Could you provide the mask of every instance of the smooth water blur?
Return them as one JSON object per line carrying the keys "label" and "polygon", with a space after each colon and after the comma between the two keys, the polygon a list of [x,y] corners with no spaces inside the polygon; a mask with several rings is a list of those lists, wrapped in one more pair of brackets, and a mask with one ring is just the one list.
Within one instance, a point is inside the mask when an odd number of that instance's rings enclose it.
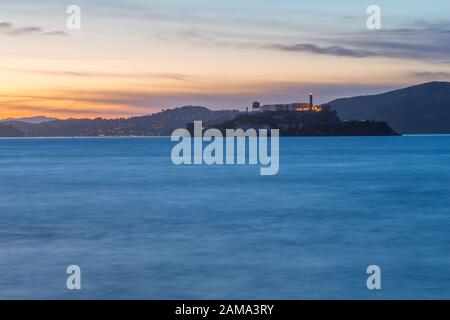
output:
{"label": "smooth water blur", "polygon": [[[450,136],[406,136],[402,137],[321,138],[285,138],[281,139],[280,170],[278,176],[260,176],[258,166],[174,166],[169,158],[173,144],[166,138],[6,139],[0,139],[0,298],[51,298],[74,299],[82,298],[203,299],[416,298],[450,298]],[[382,290],[374,293],[366,288],[366,267],[374,263],[382,268]],[[66,268],[73,263],[82,268],[82,291],[66,290]]]}

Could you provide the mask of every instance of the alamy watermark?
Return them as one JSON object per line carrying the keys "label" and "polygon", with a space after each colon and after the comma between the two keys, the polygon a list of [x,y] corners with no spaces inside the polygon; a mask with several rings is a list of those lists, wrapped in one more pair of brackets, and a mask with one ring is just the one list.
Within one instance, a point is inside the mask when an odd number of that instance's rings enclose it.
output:
{"label": "alamy watermark", "polygon": [[66,272],[69,275],[66,281],[66,286],[68,290],[81,290],[81,268],[77,265],[71,265],[67,267]]}
{"label": "alamy watermark", "polygon": [[379,6],[375,5],[369,5],[366,11],[369,16],[367,19],[366,24],[368,29],[371,30],[380,30],[381,28],[381,9]]}
{"label": "alamy watermark", "polygon": [[66,26],[68,30],[80,30],[81,28],[81,8],[77,5],[69,5],[66,10],[67,15],[68,15],[66,23]]}
{"label": "alamy watermark", "polygon": [[366,282],[367,288],[370,290],[381,290],[381,268],[377,265],[370,265],[372,266],[368,266],[366,272],[369,276]]}
{"label": "alamy watermark", "polygon": [[[254,129],[249,129],[245,131],[242,129],[226,129],[224,134],[219,129],[209,129],[203,132],[203,126],[201,121],[194,121],[193,133],[186,129],[178,129],[173,132],[171,138],[172,142],[179,142],[173,148],[171,154],[172,162],[176,165],[199,165],[203,164],[210,165],[261,165],[260,174],[264,176],[276,175],[279,171],[279,129],[270,129],[270,146],[269,143],[269,130],[265,129],[261,129],[258,131]],[[206,147],[203,143],[207,143]]]}

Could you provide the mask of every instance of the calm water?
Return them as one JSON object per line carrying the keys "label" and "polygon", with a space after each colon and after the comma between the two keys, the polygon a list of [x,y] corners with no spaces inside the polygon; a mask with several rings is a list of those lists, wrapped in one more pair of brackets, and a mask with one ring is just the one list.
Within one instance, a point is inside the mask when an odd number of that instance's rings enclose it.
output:
{"label": "calm water", "polygon": [[[281,140],[280,171],[276,177],[259,176],[259,167],[218,166],[214,167],[173,166],[170,159],[171,143],[168,138],[31,139],[0,139],[0,298],[65,298],[221,299],[255,298],[264,299],[355,298],[368,299],[391,298],[450,298],[450,136],[407,136],[403,137],[339,138],[287,138]],[[82,270],[82,291],[70,292],[65,288],[67,265],[78,264]],[[370,293],[366,287],[366,268],[373,263],[382,268],[382,291]]]}

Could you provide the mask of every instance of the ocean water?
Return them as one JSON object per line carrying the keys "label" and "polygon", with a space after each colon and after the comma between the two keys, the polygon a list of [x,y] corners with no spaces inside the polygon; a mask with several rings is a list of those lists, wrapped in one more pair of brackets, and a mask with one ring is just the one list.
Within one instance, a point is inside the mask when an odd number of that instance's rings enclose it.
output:
{"label": "ocean water", "polygon": [[[258,166],[174,166],[169,155],[174,144],[167,138],[0,139],[0,299],[348,299],[450,298],[450,136],[406,136],[397,137],[282,138],[280,142],[280,173],[275,176],[260,176]],[[82,269],[82,290],[66,290],[66,267],[75,264]],[[370,292],[366,286],[366,267],[377,264],[381,268],[382,290]]]}

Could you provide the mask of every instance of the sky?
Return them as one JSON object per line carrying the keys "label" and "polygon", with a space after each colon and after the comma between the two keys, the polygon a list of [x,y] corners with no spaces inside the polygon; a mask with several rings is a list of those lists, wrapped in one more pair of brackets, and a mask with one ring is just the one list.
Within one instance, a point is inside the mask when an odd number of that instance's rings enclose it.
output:
{"label": "sky", "polygon": [[[148,114],[183,105],[201,105],[216,109],[244,109],[257,99],[261,104],[307,102],[309,91],[314,93],[316,103],[325,103],[336,98],[379,93],[424,82],[450,80],[450,0],[421,1],[417,0],[349,0],[345,1],[325,0],[306,1],[298,0],[88,0],[1,0],[0,8],[0,118],[37,116],[42,115],[64,118],[125,117]],[[66,12],[68,5],[78,5],[81,10],[81,30],[68,30],[66,23],[69,16]],[[381,30],[369,30],[366,25],[368,15],[366,11],[369,5],[378,5],[381,10]]]}

